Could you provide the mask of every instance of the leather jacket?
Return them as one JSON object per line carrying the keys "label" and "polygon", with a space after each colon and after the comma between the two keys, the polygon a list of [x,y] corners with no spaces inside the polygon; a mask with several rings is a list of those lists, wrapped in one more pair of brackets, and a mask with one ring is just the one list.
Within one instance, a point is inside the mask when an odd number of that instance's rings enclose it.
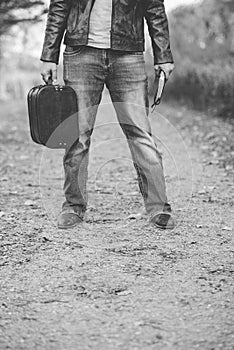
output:
{"label": "leather jacket", "polygon": [[[152,43],[154,58],[154,64],[162,63],[173,62],[173,59],[170,47],[168,24],[164,6],[164,0],[111,0],[112,4],[111,44],[112,49],[127,51],[144,51],[144,19],[146,19]],[[46,61],[58,63],[61,42],[65,31],[64,44],[71,46],[83,45],[87,45],[88,41],[90,13],[95,0],[51,0],[47,20],[44,43],[41,58],[42,61]]]}

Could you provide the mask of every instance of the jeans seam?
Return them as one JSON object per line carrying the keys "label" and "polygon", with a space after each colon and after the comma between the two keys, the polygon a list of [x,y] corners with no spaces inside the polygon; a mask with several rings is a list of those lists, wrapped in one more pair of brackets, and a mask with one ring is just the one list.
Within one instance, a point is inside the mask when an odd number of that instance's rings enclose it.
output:
{"label": "jeans seam", "polygon": [[[140,169],[137,163],[137,157],[134,151],[133,150],[131,143],[132,142],[128,142],[130,150],[131,150],[132,155],[134,155],[133,162],[135,163],[135,167],[137,172],[138,178],[138,180],[140,191],[144,200],[146,200],[148,195],[147,194],[145,191],[144,185],[144,181],[142,177],[139,169]],[[129,138],[128,136],[128,141],[131,141],[132,138]],[[135,161],[134,159],[135,157]]]}

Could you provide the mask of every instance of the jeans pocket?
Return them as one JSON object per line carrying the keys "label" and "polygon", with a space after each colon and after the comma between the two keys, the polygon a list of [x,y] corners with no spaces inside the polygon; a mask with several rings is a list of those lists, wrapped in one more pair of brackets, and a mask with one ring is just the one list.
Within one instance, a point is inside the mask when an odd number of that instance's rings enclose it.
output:
{"label": "jeans pocket", "polygon": [[65,55],[63,56],[68,56],[70,57],[75,56],[79,54],[84,51],[84,50],[86,46],[85,45],[82,45],[78,46],[66,46],[65,50],[63,54]]}

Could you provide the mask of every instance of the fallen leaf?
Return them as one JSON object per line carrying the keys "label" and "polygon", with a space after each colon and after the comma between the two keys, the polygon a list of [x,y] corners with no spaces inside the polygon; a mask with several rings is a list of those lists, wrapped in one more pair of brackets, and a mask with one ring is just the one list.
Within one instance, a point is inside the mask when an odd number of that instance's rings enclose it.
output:
{"label": "fallen leaf", "polygon": [[211,194],[208,199],[208,202],[211,203],[215,202],[215,200],[216,199],[212,198]]}
{"label": "fallen leaf", "polygon": [[31,200],[26,200],[28,201],[25,201],[24,205],[27,206],[34,206],[37,204]]}
{"label": "fallen leaf", "polygon": [[218,165],[220,161],[218,160],[212,160],[208,162],[210,163],[208,164],[214,165]]}
{"label": "fallen leaf", "polygon": [[231,165],[226,165],[225,168],[227,171],[233,170],[233,166]]}
{"label": "fallen leaf", "polygon": [[42,237],[42,242],[45,243],[53,241],[49,238],[45,236]]}
{"label": "fallen leaf", "polygon": [[232,227],[226,226],[222,228],[222,230],[227,231],[232,231]]}
{"label": "fallen leaf", "polygon": [[197,193],[200,195],[206,194],[207,193],[206,190],[201,190]]}
{"label": "fallen leaf", "polygon": [[132,294],[133,292],[129,290],[124,290],[126,291],[122,291],[116,294],[120,295],[118,296],[126,296]]}
{"label": "fallen leaf", "polygon": [[127,220],[133,220],[140,219],[142,215],[141,213],[136,213],[138,214],[130,214],[127,218]]}
{"label": "fallen leaf", "polygon": [[9,192],[9,195],[18,195],[18,192],[16,191],[13,191]]}
{"label": "fallen leaf", "polygon": [[217,187],[215,186],[208,186],[207,189],[211,192]]}
{"label": "fallen leaf", "polygon": [[0,180],[1,181],[8,181],[8,178],[6,177],[2,177]]}

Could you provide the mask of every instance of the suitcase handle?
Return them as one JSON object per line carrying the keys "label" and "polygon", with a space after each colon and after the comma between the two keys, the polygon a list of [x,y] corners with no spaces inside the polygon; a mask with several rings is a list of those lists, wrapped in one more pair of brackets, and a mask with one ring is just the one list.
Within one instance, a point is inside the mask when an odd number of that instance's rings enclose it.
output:
{"label": "suitcase handle", "polygon": [[45,86],[53,86],[54,87],[56,91],[61,90],[63,86],[58,84],[55,84],[54,86],[53,81],[51,77],[49,77],[47,83],[46,82]]}
{"label": "suitcase handle", "polygon": [[47,85],[53,85],[53,81],[51,75],[48,79],[48,80],[46,84]]}

